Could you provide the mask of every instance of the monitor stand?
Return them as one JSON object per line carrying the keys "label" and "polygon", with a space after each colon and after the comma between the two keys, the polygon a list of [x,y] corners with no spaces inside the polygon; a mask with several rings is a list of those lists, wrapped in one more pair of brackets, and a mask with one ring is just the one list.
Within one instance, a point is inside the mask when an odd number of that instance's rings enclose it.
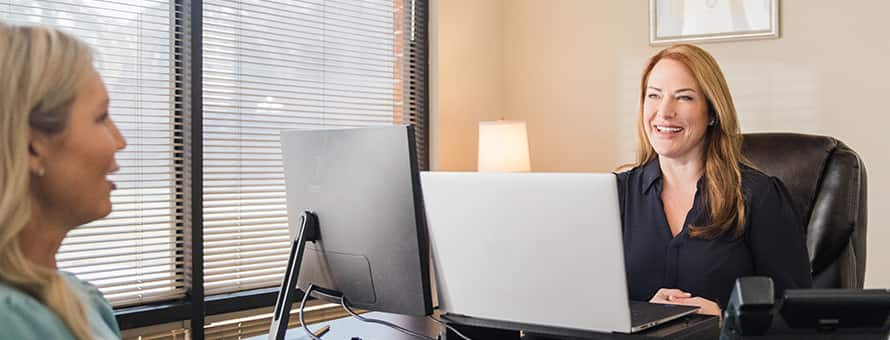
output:
{"label": "monitor stand", "polygon": [[306,242],[313,242],[318,240],[319,234],[319,224],[317,214],[307,210],[302,213],[300,217],[300,224],[297,236],[293,241],[285,276],[277,298],[268,340],[277,340],[284,339],[287,329],[291,307],[296,298],[296,294],[299,274]]}

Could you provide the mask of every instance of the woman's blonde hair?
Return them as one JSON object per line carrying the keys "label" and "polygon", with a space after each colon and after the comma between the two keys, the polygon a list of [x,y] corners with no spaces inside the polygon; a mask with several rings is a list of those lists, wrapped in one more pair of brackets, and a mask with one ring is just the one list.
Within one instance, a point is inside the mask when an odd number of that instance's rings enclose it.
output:
{"label": "woman's blonde hair", "polygon": [[675,60],[685,65],[695,78],[706,98],[709,120],[713,120],[714,124],[708,128],[705,137],[703,188],[702,197],[709,213],[709,220],[702,226],[689,226],[690,237],[714,238],[731,231],[735,236],[739,236],[744,232],[745,216],[746,212],[742,190],[740,164],[753,167],[744,157],[741,152],[742,137],[736,112],[729,89],[719,66],[711,55],[697,46],[686,44],[680,44],[663,49],[649,60],[641,78],[640,107],[637,126],[638,145],[636,166],[641,166],[655,159],[657,155],[648,138],[642,112],[649,75],[656,64],[663,59]]}
{"label": "woman's blonde hair", "polygon": [[29,222],[32,213],[30,185],[31,177],[28,166],[29,152],[29,134],[32,129],[48,135],[58,134],[65,129],[71,106],[79,90],[92,74],[92,53],[89,47],[73,37],[49,28],[8,26],[0,22],[0,108],[0,281],[27,293],[43,303],[60,318],[76,339],[91,339],[91,335],[81,301],[57,270],[36,265],[24,256],[19,241],[19,236]]}

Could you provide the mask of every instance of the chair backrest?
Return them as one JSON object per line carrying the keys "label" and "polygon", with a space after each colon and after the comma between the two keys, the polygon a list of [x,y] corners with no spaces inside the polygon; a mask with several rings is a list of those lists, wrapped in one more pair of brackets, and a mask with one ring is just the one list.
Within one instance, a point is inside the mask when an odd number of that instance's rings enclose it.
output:
{"label": "chair backrest", "polygon": [[807,246],[812,269],[814,288],[863,288],[866,254],[866,222],[867,217],[866,184],[866,172],[864,164],[856,153],[842,142],[832,137],[787,133],[756,133],[744,135],[743,154],[759,169],[769,175],[777,177],[785,184],[791,196],[792,203],[800,216],[807,235]]}

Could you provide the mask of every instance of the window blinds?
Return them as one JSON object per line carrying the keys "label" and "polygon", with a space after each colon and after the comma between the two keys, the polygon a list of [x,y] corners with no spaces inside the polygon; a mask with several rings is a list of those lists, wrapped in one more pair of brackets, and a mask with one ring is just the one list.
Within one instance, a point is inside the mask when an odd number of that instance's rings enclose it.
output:
{"label": "window blinds", "polygon": [[397,20],[394,0],[303,0],[299,1],[245,0],[241,1],[207,0],[203,2],[203,79],[204,273],[205,295],[280,285],[289,250],[284,180],[280,151],[279,134],[281,130],[327,127],[352,127],[400,123],[402,119],[401,71],[397,62],[395,29]]}
{"label": "window blinds", "polygon": [[[0,0],[0,20],[12,24],[39,24],[57,27],[84,40],[95,49],[96,63],[111,95],[111,113],[128,141],[128,148],[117,155],[122,170],[113,177],[119,189],[113,193],[114,212],[107,218],[81,227],[69,234],[58,255],[60,267],[96,284],[117,307],[184,297],[190,248],[183,230],[189,219],[189,161],[202,162],[203,174],[203,225],[204,253],[204,294],[208,295],[279,285],[283,273],[288,244],[283,176],[279,148],[280,130],[326,127],[352,127],[411,122],[417,129],[418,156],[424,169],[426,156],[425,77],[425,44],[415,44],[414,37],[425,38],[425,23],[412,20],[426,5],[412,0],[278,0],[203,0],[203,60],[203,86],[203,116],[189,118],[188,61],[189,28],[180,26],[188,16],[179,1],[153,0]],[[185,153],[182,122],[201,118],[203,127],[203,153],[193,156]]]}
{"label": "window blinds", "polygon": [[181,172],[181,126],[176,118],[182,116],[181,105],[183,99],[177,92],[179,85],[175,75],[181,72],[176,61],[183,56],[174,53],[173,46],[180,42],[177,33],[181,29],[174,18],[182,14],[178,6],[162,0],[93,1],[89,0],[49,1],[15,0],[0,2],[0,20],[9,24],[28,25],[47,25],[58,28],[83,40],[94,49],[96,67],[105,82],[111,99],[110,113],[128,142],[128,147],[117,155],[120,171],[111,176],[119,188],[112,193],[113,212],[106,218],[80,227],[70,232],[59,251],[57,258],[60,269],[71,272],[97,286],[115,307],[176,298],[184,295],[181,223],[182,187],[177,177]]}

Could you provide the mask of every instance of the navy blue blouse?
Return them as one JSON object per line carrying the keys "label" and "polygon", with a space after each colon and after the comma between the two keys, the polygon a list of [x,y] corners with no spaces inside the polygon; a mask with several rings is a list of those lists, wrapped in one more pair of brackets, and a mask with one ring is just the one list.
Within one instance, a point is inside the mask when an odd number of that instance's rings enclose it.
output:
{"label": "navy blue blouse", "polygon": [[623,225],[623,240],[629,296],[631,300],[649,301],[660,288],[676,288],[713,301],[725,308],[736,278],[743,276],[770,276],[774,283],[777,298],[788,288],[811,288],[812,282],[803,229],[792,206],[786,189],[780,180],[748,167],[742,166],[742,186],[746,209],[746,223],[743,237],[734,237],[728,233],[714,239],[690,238],[687,229],[687,225],[700,225],[707,220],[707,208],[702,201],[700,190],[696,192],[692,208],[687,214],[682,231],[672,238],[661,200],[662,183],[659,162],[655,159],[647,164],[617,175],[621,214]]}

